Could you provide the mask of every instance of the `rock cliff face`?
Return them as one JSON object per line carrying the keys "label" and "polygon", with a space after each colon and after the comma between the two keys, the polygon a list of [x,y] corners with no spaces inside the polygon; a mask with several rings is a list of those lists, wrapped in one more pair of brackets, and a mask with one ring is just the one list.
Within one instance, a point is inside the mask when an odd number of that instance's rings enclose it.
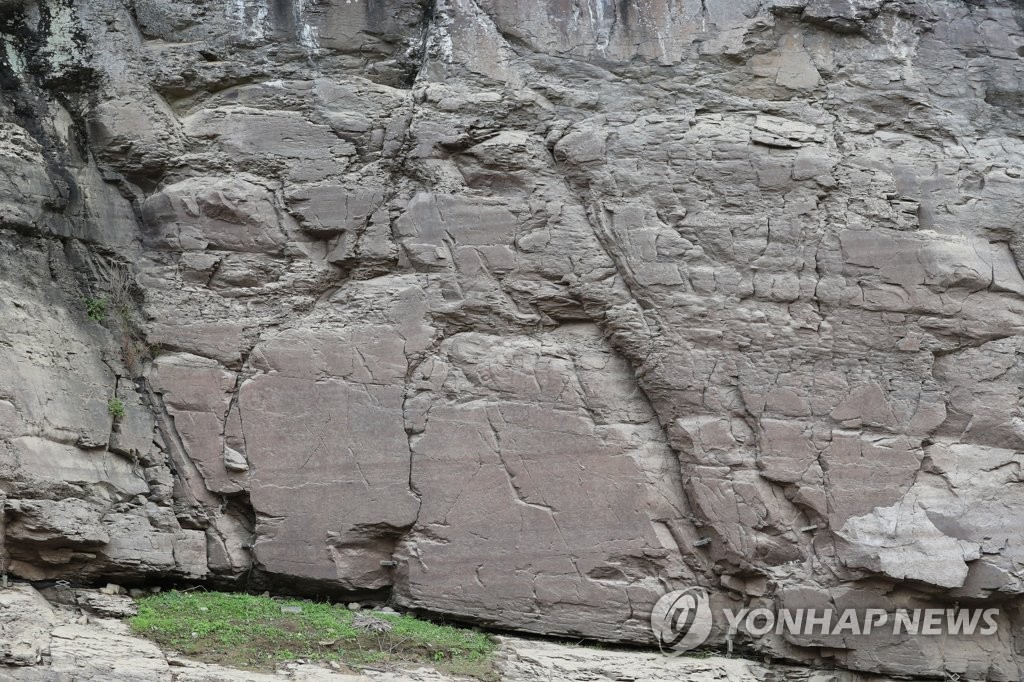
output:
{"label": "rock cliff face", "polygon": [[719,607],[988,605],[1001,608],[998,637],[983,638],[741,637],[737,644],[778,658],[892,674],[1020,680],[1024,657],[1024,486],[1024,9],[1009,0],[574,0],[0,0],[0,466],[4,569],[26,579],[196,579],[315,592],[385,592],[407,607],[518,631],[648,644],[647,614],[665,590],[701,584]]}

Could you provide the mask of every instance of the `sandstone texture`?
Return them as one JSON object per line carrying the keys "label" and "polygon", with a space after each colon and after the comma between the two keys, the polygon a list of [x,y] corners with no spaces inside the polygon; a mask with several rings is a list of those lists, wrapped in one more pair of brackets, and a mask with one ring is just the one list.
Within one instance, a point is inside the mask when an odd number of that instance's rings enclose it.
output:
{"label": "sandstone texture", "polygon": [[[0,569],[22,579],[81,583],[179,581],[392,599],[398,606],[509,631],[651,646],[648,615],[663,592],[693,585],[708,589],[715,607],[1000,608],[995,637],[730,637],[720,622],[708,644],[820,667],[908,677],[1019,680],[1024,674],[1024,358],[1024,9],[1014,0],[178,0],[5,0],[0,17]],[[38,655],[19,624],[0,660],[25,661]]]}

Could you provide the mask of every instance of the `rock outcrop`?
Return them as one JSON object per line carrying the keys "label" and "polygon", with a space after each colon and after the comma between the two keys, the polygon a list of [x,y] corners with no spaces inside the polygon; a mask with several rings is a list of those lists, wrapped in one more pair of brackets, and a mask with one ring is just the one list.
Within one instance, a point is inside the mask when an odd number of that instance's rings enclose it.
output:
{"label": "rock outcrop", "polygon": [[[95,601],[106,596],[93,590],[78,590],[81,608],[49,603],[30,585],[17,584],[0,590],[0,631],[5,637],[0,649],[0,676],[7,682],[64,682],[71,680],[114,682],[272,682],[284,679],[296,682],[473,682],[474,678],[456,677],[427,668],[385,671],[369,668],[356,675],[332,661],[330,667],[300,660],[279,664],[273,673],[252,672],[190,660],[133,635],[128,624],[96,612]],[[787,665],[759,664],[748,660],[711,656],[699,658],[666,657],[653,653],[594,649],[501,636],[495,656],[495,676],[506,682],[531,682],[538,679],[556,679],[571,682],[617,681],[654,682],[685,679],[692,682],[788,680],[794,682],[887,682],[881,678],[846,672],[824,673]]]}
{"label": "rock outcrop", "polygon": [[[1022,676],[1024,377],[1024,11],[1012,0],[654,0],[650,2],[465,0],[9,0],[0,4],[0,373],[0,490],[3,494],[2,570],[28,580],[195,580],[323,593],[386,593],[404,607],[523,632],[650,645],[649,611],[666,590],[699,584],[717,607],[999,607],[997,637],[807,638],[771,634],[732,643],[775,658],[891,675],[1016,680]],[[718,623],[710,645],[724,645],[728,632]]]}

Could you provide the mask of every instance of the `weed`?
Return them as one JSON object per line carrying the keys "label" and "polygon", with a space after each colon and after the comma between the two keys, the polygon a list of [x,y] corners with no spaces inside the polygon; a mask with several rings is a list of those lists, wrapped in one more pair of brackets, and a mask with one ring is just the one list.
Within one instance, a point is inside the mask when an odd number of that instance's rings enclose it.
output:
{"label": "weed", "polygon": [[127,265],[113,264],[110,269],[107,276],[106,289],[113,308],[126,323],[131,321],[135,306],[132,296],[132,291],[135,283],[130,270]]}
{"label": "weed", "polygon": [[105,299],[101,298],[86,298],[85,301],[87,316],[94,321],[101,322],[105,320],[107,315],[107,305]]}
{"label": "weed", "polygon": [[140,369],[142,360],[153,357],[150,346],[136,336],[131,330],[121,332],[121,353],[122,359],[126,368],[133,376],[137,375]]}
{"label": "weed", "polygon": [[129,265],[115,262],[109,264],[103,272],[101,286],[102,298],[85,298],[88,317],[98,322],[111,321],[106,326],[120,338],[121,358],[125,367],[131,376],[137,376],[142,370],[145,361],[154,357],[153,348],[145,342],[145,335],[140,325],[136,307],[136,301],[133,295],[136,289],[136,284]]}
{"label": "weed", "polygon": [[115,418],[120,418],[125,416],[125,404],[119,398],[112,398],[107,402],[108,412]]}

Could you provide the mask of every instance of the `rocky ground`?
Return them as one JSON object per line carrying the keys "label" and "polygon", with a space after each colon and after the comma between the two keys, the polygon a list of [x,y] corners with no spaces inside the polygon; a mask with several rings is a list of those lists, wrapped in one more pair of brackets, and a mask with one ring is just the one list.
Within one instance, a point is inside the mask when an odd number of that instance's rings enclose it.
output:
{"label": "rocky ground", "polygon": [[[28,584],[15,584],[0,591],[0,679],[16,682],[269,682],[287,680],[298,682],[473,682],[468,678],[449,677],[428,669],[396,672],[366,670],[359,674],[349,674],[302,662],[283,664],[275,674],[249,672],[189,660],[132,635],[126,624],[114,616],[132,614],[135,606],[129,597],[104,594],[95,590],[68,590],[59,603],[51,603]],[[602,650],[501,636],[498,658],[502,681],[515,682],[550,680],[601,682],[648,682],[688,680],[694,682],[742,682],[787,680],[813,682],[866,682],[883,679],[843,673],[816,673],[793,666],[758,664],[746,660],[716,657],[698,658],[669,657],[661,654]]]}
{"label": "rocky ground", "polygon": [[387,596],[403,606],[506,630],[650,646],[649,611],[663,592],[695,584],[709,590],[715,608],[990,606],[1002,610],[995,638],[739,637],[759,655],[888,675],[1016,680],[1022,676],[1024,377],[1024,12],[1013,0],[377,0],[0,0],[0,570],[26,580],[204,581],[217,586],[283,586],[308,593]]}

